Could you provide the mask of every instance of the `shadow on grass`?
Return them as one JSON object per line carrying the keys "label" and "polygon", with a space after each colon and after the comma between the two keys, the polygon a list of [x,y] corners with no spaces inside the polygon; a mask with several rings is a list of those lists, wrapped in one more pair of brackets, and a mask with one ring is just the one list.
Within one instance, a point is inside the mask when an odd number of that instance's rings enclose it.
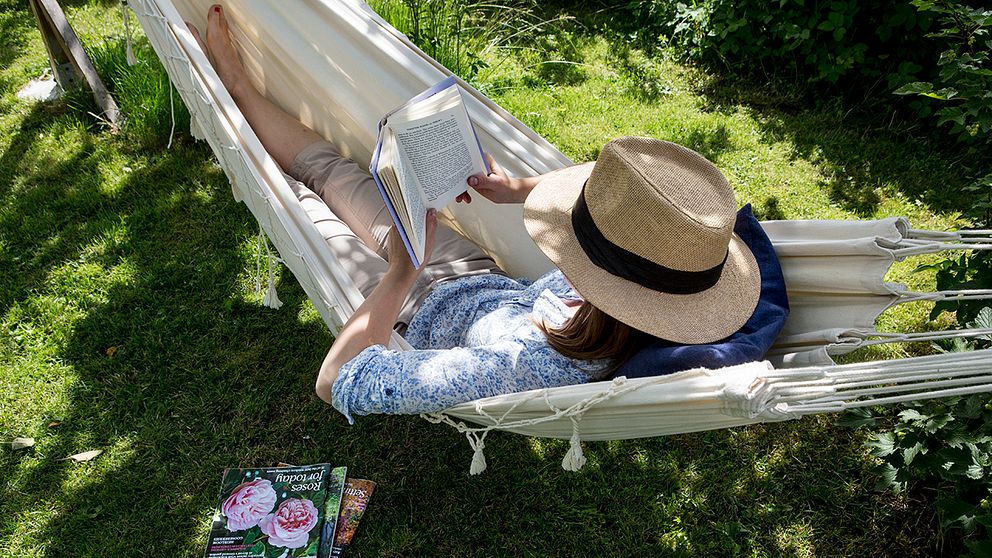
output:
{"label": "shadow on grass", "polygon": [[835,103],[824,103],[820,108],[802,108],[801,101],[752,82],[725,78],[717,75],[709,78],[702,91],[706,102],[703,110],[727,112],[743,106],[755,114],[765,143],[787,142],[791,147],[791,158],[809,160],[819,167],[826,178],[823,184],[834,203],[862,218],[871,218],[877,215],[884,197],[894,195],[919,202],[940,213],[953,214],[969,207],[971,201],[963,189],[982,168],[987,169],[992,163],[992,158],[969,155],[939,130],[927,134],[918,128],[913,117],[893,113],[873,114],[863,106],[845,110]]}
{"label": "shadow on grass", "polygon": [[[848,554],[866,548],[875,555],[896,548],[908,556],[927,553],[906,541],[871,541],[877,530],[897,531],[903,523],[925,523],[925,507],[902,507],[864,486],[870,479],[859,438],[819,420],[646,440],[586,443],[589,464],[575,475],[559,468],[568,443],[498,433],[487,438],[489,470],[480,478],[467,475],[471,452],[461,434],[413,417],[364,417],[353,427],[312,395],[313,376],[331,338],[318,318],[308,318],[303,290],[289,279],[279,286],[285,305],[278,313],[237,296],[247,259],[241,244],[256,231],[248,214],[230,199],[227,183],[204,150],[179,143],[170,151],[149,154],[114,193],[105,193],[98,179],[79,180],[72,195],[61,195],[46,178],[73,176],[67,164],[89,176],[104,152],[84,145],[68,160],[23,178],[37,190],[23,194],[2,193],[16,209],[0,222],[0,234],[19,239],[16,254],[46,253],[44,257],[26,258],[20,269],[33,283],[11,303],[22,303],[48,287],[41,281],[56,269],[93,256],[107,268],[125,261],[129,273],[84,307],[54,358],[73,373],[67,412],[57,417],[63,424],[49,434],[42,459],[2,454],[0,464],[11,476],[0,492],[6,517],[26,517],[54,505],[36,536],[48,557],[97,556],[200,556],[223,467],[318,462],[348,465],[353,475],[376,480],[380,486],[354,547],[361,554],[385,556],[539,555],[698,555],[834,553],[833,540],[852,540]],[[95,448],[109,450],[94,462],[81,464],[53,459]],[[27,160],[37,155],[26,132],[12,158]],[[105,251],[94,255],[91,247],[101,242]],[[77,469],[92,471],[82,482]]]}
{"label": "shadow on grass", "polygon": [[766,198],[759,208],[754,209],[755,217],[760,221],[783,220],[788,219],[787,215],[781,209],[779,200],[776,196],[771,196]]}

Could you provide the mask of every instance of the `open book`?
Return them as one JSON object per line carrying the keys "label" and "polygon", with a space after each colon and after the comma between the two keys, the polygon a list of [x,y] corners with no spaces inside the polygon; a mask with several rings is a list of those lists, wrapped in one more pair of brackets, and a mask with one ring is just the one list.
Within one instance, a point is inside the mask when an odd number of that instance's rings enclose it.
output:
{"label": "open book", "polygon": [[426,214],[429,209],[442,209],[467,189],[466,181],[469,176],[489,173],[482,150],[464,104],[460,87],[454,77],[449,77],[384,116],[379,125],[379,133],[370,167],[370,171],[415,266],[419,267],[423,260],[426,242]]}

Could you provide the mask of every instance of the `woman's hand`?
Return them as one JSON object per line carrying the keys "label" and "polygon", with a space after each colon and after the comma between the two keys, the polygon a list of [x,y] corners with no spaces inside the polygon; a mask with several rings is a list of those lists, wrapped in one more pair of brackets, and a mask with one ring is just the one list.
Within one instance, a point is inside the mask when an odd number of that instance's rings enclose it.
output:
{"label": "woman's hand", "polygon": [[426,220],[426,240],[424,254],[419,268],[415,268],[395,224],[391,229],[387,238],[387,249],[389,265],[389,271],[399,275],[416,276],[430,260],[433,249],[437,225],[437,211],[433,209],[427,211]]}
{"label": "woman's hand", "polygon": [[[467,183],[480,194],[494,203],[522,203],[532,187],[528,188],[525,180],[508,177],[502,168],[489,154],[485,154],[491,170],[488,175],[475,175],[468,178]],[[456,198],[457,202],[471,203],[471,195],[467,191]]]}
{"label": "woman's hand", "polygon": [[[520,178],[509,177],[502,168],[489,154],[485,155],[492,171],[487,175],[475,175],[468,178],[467,184],[493,203],[523,203],[535,186],[544,179],[557,171],[552,171],[542,175]],[[456,198],[457,202],[471,203],[471,195],[467,191]]]}
{"label": "woman's hand", "polygon": [[368,347],[375,344],[387,344],[403,304],[419,273],[431,256],[437,224],[436,211],[432,210],[427,213],[427,236],[424,260],[420,268],[415,268],[395,227],[390,231],[387,241],[389,267],[384,277],[346,323],[338,334],[322,364],[315,385],[316,394],[324,401],[330,403],[332,399],[332,387],[338,376],[341,366]]}

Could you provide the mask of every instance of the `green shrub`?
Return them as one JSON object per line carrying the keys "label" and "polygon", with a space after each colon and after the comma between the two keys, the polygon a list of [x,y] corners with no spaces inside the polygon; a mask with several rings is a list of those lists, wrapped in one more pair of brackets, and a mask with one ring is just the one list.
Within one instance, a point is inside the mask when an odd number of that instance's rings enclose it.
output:
{"label": "green shrub", "polygon": [[939,24],[936,31],[927,36],[942,49],[936,63],[939,71],[931,80],[913,82],[896,89],[895,94],[913,95],[938,101],[941,106],[936,112],[938,126],[951,125],[950,134],[968,143],[988,145],[992,139],[992,32],[992,10],[972,8],[953,1],[913,0],[912,4],[919,9],[921,14],[929,14],[938,18]]}
{"label": "green shrub", "polygon": [[926,485],[937,490],[936,505],[942,527],[961,529],[966,536],[965,543],[972,556],[992,556],[992,540],[988,537],[992,529],[992,400],[987,393],[970,396],[906,404],[899,412],[878,409],[849,412],[841,422],[846,425],[882,427],[870,443],[871,451],[881,462],[877,469],[880,479],[876,488],[901,492],[911,486]]}
{"label": "green shrub", "polygon": [[708,0],[691,4],[678,4],[673,35],[676,42],[684,47],[691,58],[720,63],[736,72],[754,72],[816,83],[837,83],[843,79],[868,80],[862,84],[872,87],[881,84],[890,90],[926,73],[926,62],[935,48],[921,39],[933,25],[934,14],[928,11],[919,12],[908,0],[896,2],[881,0],[783,0],[770,2],[759,0]]}
{"label": "green shrub", "polygon": [[[992,556],[992,399],[988,393],[964,397],[908,403],[898,411],[881,409],[862,410],[850,413],[840,422],[856,426],[870,426],[879,430],[872,435],[871,451],[881,462],[877,469],[880,479],[878,486],[898,491],[921,485],[935,488],[942,526],[962,529],[967,537],[966,544],[971,556]],[[970,252],[919,269],[936,271],[937,290],[992,289],[992,252]],[[929,318],[935,319],[945,312],[953,313],[960,328],[992,329],[992,308],[987,300],[945,300],[935,304]],[[976,190],[975,204],[970,215],[978,226],[986,226],[991,222],[992,192],[989,176],[971,187]],[[968,340],[958,338],[935,343],[933,348],[939,352],[959,352],[992,348],[992,335],[984,335]]]}

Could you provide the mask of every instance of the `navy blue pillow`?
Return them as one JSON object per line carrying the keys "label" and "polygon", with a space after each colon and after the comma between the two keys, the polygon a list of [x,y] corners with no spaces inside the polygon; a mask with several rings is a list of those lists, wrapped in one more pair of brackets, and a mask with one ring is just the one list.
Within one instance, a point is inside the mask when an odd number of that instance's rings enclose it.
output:
{"label": "navy blue pillow", "polygon": [[738,212],[734,231],[746,244],[755,256],[761,274],[761,288],[759,301],[752,316],[739,331],[727,338],[710,344],[692,345],[682,345],[659,339],[637,353],[616,372],[615,376],[644,377],[663,375],[698,367],[714,369],[762,359],[780,332],[789,313],[789,306],[782,271],[771,242],[752,213],[751,206],[747,205]]}

